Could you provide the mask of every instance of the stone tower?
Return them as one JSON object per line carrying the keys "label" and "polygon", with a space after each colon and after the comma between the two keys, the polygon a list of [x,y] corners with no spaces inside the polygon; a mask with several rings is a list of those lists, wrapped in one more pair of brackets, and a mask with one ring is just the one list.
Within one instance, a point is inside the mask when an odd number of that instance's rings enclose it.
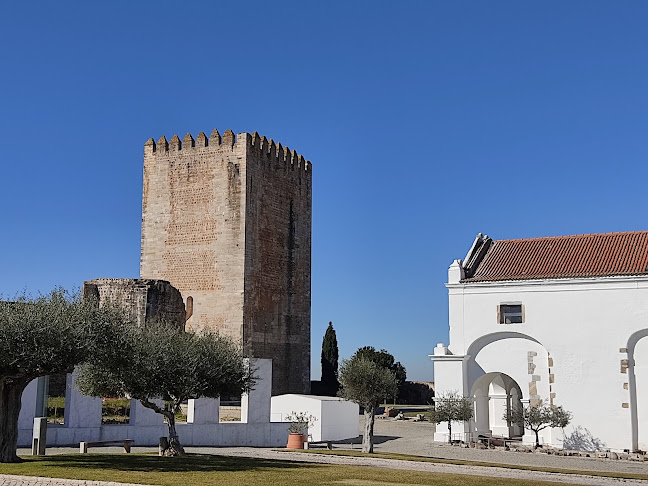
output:
{"label": "stone tower", "polygon": [[144,146],[141,263],[140,278],[167,280],[180,291],[186,304],[188,330],[206,328],[215,330],[242,343],[247,356],[273,359],[273,394],[310,392],[311,222],[312,164],[295,152],[257,134],[225,132],[222,137],[215,129],[209,138],[202,132],[195,139],[188,133],[181,142],[176,134],[168,143],[164,136],[156,143],[150,138]]}

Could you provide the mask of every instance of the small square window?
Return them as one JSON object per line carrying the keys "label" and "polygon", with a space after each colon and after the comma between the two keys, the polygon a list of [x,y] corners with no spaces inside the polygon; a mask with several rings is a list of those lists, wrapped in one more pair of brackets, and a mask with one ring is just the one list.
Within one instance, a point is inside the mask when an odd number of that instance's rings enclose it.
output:
{"label": "small square window", "polygon": [[498,320],[500,324],[515,324],[524,322],[524,317],[523,308],[522,304],[501,304],[498,308]]}

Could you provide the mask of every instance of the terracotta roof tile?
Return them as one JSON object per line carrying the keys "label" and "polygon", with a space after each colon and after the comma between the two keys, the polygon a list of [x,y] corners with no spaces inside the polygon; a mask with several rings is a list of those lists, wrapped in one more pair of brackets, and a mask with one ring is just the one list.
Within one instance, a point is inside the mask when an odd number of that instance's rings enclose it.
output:
{"label": "terracotta roof tile", "polygon": [[483,259],[478,265],[471,277],[464,280],[465,282],[557,278],[648,274],[648,231],[594,234],[493,241]]}

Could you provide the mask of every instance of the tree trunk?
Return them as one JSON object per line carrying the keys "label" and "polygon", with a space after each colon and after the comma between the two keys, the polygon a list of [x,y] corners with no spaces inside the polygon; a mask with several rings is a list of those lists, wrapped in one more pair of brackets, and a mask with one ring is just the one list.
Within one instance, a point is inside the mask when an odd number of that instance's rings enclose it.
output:
{"label": "tree trunk", "polygon": [[535,435],[536,439],[535,449],[536,447],[536,449],[540,447],[539,440],[539,432],[538,430],[534,430]]}
{"label": "tree trunk", "polygon": [[449,442],[451,445],[452,441],[452,428],[451,426],[452,420],[448,420],[448,424],[449,438]]}
{"label": "tree trunk", "polygon": [[169,436],[168,443],[168,447],[164,452],[163,450],[163,455],[168,457],[175,456],[184,456],[185,452],[180,442],[175,426],[175,415],[172,411],[163,413],[168,423]]}
{"label": "tree trunk", "polygon": [[18,436],[18,419],[21,407],[21,399],[23,391],[27,383],[23,380],[19,380],[4,378],[0,380],[0,463],[6,463],[19,462],[21,459],[16,455]]}
{"label": "tree trunk", "polygon": [[374,430],[375,408],[365,408],[365,424],[363,438],[363,452],[368,453],[373,453],[373,438]]}
{"label": "tree trunk", "polygon": [[175,415],[174,411],[176,407],[171,407],[171,410],[160,407],[147,398],[139,398],[138,400],[146,407],[151,409],[158,413],[162,414],[167,420],[169,433],[168,446],[163,445],[163,441],[160,441],[160,447],[159,452],[160,454],[168,457],[173,456],[184,456],[185,452],[180,442],[175,426]]}

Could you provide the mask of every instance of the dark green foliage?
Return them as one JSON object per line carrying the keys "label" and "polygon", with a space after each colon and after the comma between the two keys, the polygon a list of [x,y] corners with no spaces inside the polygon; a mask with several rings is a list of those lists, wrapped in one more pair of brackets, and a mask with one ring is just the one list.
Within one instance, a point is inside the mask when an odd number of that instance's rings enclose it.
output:
{"label": "dark green foliage", "polygon": [[322,375],[321,376],[321,383],[325,393],[330,396],[336,396],[339,387],[338,378],[338,362],[339,354],[336,333],[330,321],[324,336],[322,345],[321,362]]}
{"label": "dark green foliage", "polygon": [[395,376],[397,384],[396,391],[385,398],[396,398],[404,388],[407,375],[405,367],[401,363],[396,361],[393,355],[384,349],[378,351],[372,346],[364,346],[357,350],[353,357],[357,357],[367,359],[381,366],[390,370]]}

